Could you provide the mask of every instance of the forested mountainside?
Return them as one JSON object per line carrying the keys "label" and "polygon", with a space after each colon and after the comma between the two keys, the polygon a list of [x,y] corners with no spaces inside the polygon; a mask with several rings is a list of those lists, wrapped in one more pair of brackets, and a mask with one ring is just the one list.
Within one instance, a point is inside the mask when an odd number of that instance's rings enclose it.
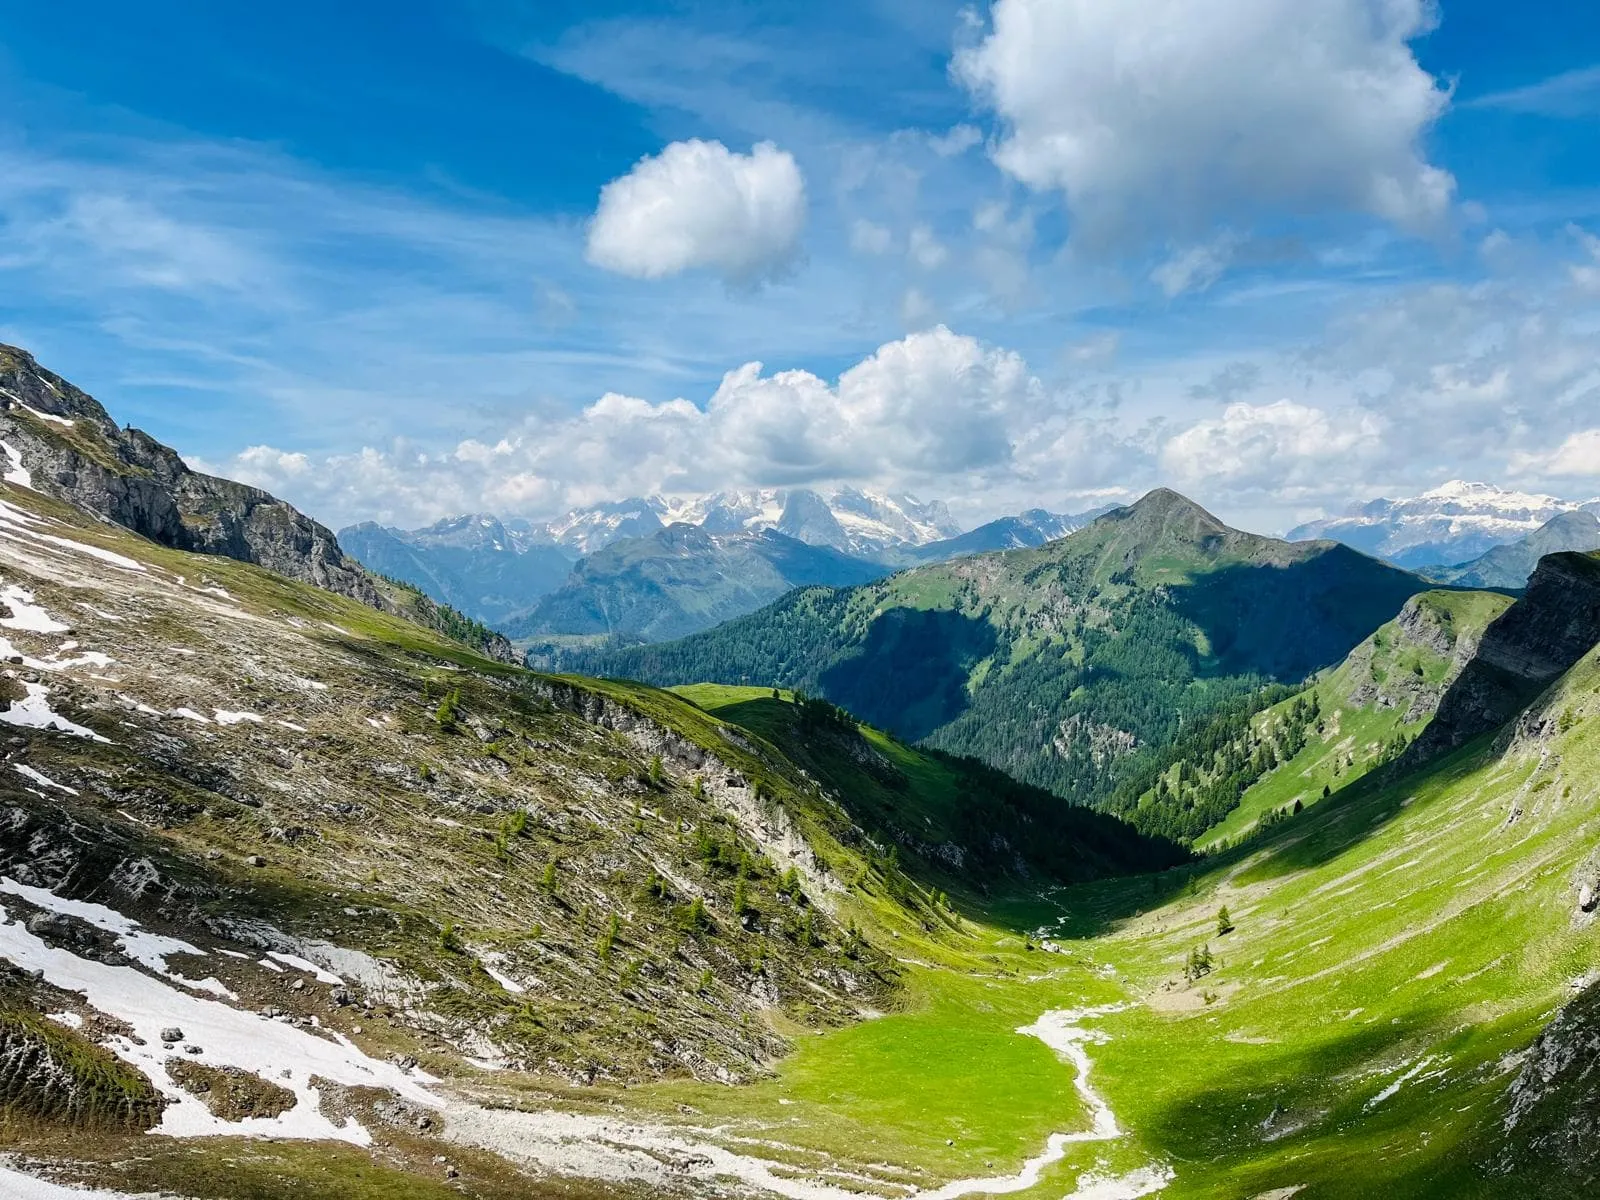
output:
{"label": "forested mountainside", "polygon": [[411,588],[394,589],[346,556],[329,530],[263,490],[192,471],[176,452],[137,429],[119,427],[99,402],[41,365],[25,350],[0,344],[0,441],[7,482],[56,497],[168,547],[252,563],[388,612],[404,615],[451,637],[465,637],[492,657],[509,662],[514,655],[507,640]]}
{"label": "forested mountainside", "polygon": [[747,613],[801,585],[845,586],[877,579],[889,572],[883,565],[852,557],[827,546],[813,546],[772,530],[716,534],[682,523],[669,526],[648,538],[620,540],[580,561],[560,587],[537,601],[532,610],[504,627],[509,637],[534,642],[546,636],[611,636],[627,641],[655,641],[683,636]]}
{"label": "forested mountainside", "polygon": [[1410,598],[1398,614],[1355,648],[1338,667],[1325,671],[1304,688],[1265,689],[1187,729],[1166,752],[1150,755],[1119,784],[1107,807],[1140,827],[1208,848],[1292,816],[1397,759],[1430,723],[1442,698],[1474,656],[1486,628],[1513,603],[1499,592],[1429,591]]}
{"label": "forested mountainside", "polygon": [[671,644],[576,653],[565,660],[571,669],[668,685],[702,681],[798,688],[825,697],[900,737],[982,759],[1021,780],[1097,805],[1189,729],[1229,707],[1248,709],[1265,686],[1295,684],[1338,661],[1428,584],[1419,578],[1334,543],[1288,543],[1232,530],[1182,496],[1161,490],[1042,548],[977,556],[906,572],[860,588],[801,590],[750,616]]}

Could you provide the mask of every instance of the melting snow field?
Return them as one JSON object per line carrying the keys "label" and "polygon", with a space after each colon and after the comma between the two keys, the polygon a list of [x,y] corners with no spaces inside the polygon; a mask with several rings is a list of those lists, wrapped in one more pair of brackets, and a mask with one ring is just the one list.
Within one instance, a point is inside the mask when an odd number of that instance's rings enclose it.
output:
{"label": "melting snow field", "polygon": [[58,1184],[20,1172],[0,1164],[0,1195],[10,1200],[80,1200],[84,1197],[94,1197],[100,1200],[157,1200],[150,1195],[134,1196],[127,1193],[86,1189]]}
{"label": "melting snow field", "polygon": [[75,723],[53,711],[48,702],[49,688],[43,684],[24,683],[26,697],[11,702],[6,711],[0,711],[0,721],[17,727],[53,730],[109,744],[110,740],[84,726]]}
{"label": "melting snow field", "polygon": [[[309,1139],[335,1139],[366,1146],[372,1141],[368,1131],[351,1117],[338,1123],[323,1113],[313,1075],[341,1085],[388,1088],[413,1103],[438,1108],[439,1100],[423,1086],[432,1079],[370,1058],[337,1033],[323,1035],[189,993],[173,983],[227,993],[214,979],[193,983],[173,974],[165,965],[167,954],[201,952],[185,942],[144,931],[133,921],[105,906],[66,899],[3,877],[0,893],[16,895],[51,911],[78,917],[115,934],[128,955],[166,978],[155,978],[133,967],[108,965],[47,945],[0,904],[0,955],[26,970],[40,970],[51,984],[83,995],[90,1006],[131,1026],[132,1036],[112,1037],[107,1048],[143,1072],[170,1101],[154,1133],[177,1136],[254,1135]],[[297,1103],[277,1117],[228,1122],[213,1115],[201,1099],[179,1087],[166,1071],[166,1061],[179,1056],[208,1066],[241,1068],[293,1093]],[[173,1026],[183,1031],[183,1046],[165,1046],[160,1033]]]}

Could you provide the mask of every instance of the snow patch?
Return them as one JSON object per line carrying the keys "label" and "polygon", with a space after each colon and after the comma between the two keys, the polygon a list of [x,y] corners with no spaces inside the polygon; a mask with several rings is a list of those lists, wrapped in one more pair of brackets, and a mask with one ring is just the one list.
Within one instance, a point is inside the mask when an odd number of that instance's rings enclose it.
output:
{"label": "snow patch", "polygon": [[5,471],[3,478],[6,482],[32,489],[31,474],[23,465],[20,452],[5,441],[0,440],[0,451],[3,451],[10,465],[9,469]]}
{"label": "snow patch", "polygon": [[1076,1187],[1064,1200],[1137,1200],[1163,1190],[1174,1178],[1173,1170],[1165,1166],[1158,1165],[1139,1168],[1119,1176],[1108,1176],[1093,1172],[1081,1176]]}
{"label": "snow patch", "polygon": [[29,540],[37,543],[81,553],[124,569],[141,572],[147,570],[143,564],[117,553],[66,538],[41,532],[33,527],[44,524],[46,520],[0,499],[0,535],[14,541]]}
{"label": "snow patch", "polygon": [[214,713],[217,723],[227,726],[248,722],[259,724],[264,723],[264,719],[259,715],[248,711],[233,711],[218,709],[214,709]]}
{"label": "snow patch", "polygon": [[[342,1085],[385,1088],[418,1105],[436,1108],[440,1102],[422,1085],[433,1078],[374,1060],[340,1034],[325,1036],[234,1008],[220,1001],[193,996],[131,967],[107,965],[46,945],[0,907],[0,953],[25,970],[40,970],[53,985],[82,993],[89,1005],[131,1026],[134,1036],[109,1038],[108,1048],[144,1073],[170,1101],[153,1133],[176,1136],[251,1135],[306,1139],[333,1139],[367,1146],[372,1136],[352,1117],[337,1124],[320,1110],[321,1096],[310,1080],[314,1075]],[[277,1117],[228,1122],[212,1114],[202,1100],[178,1086],[165,1069],[170,1053],[162,1044],[161,1030],[174,1026],[183,1029],[186,1043],[201,1051],[185,1058],[211,1066],[241,1068],[294,1093],[296,1104]],[[99,906],[89,906],[128,924],[127,919]]]}
{"label": "snow patch", "polygon": [[33,593],[15,584],[9,584],[0,589],[0,604],[9,610],[10,615],[0,617],[0,627],[23,631],[45,634],[66,632],[70,627],[51,616],[47,611],[36,603]]}
{"label": "snow patch", "polygon": [[127,1193],[62,1185],[0,1164],[0,1195],[12,1200],[104,1200],[160,1200],[152,1192],[137,1196]]}
{"label": "snow patch", "polygon": [[277,951],[268,951],[268,957],[286,965],[314,975],[319,982],[332,985],[344,985],[344,979],[328,971],[307,959],[295,955]]}
{"label": "snow patch", "polygon": [[1434,1060],[1433,1056],[1425,1056],[1410,1067],[1407,1071],[1397,1078],[1364,1104],[1363,1111],[1369,1111],[1397,1094],[1405,1084],[1418,1077]]}
{"label": "snow patch", "polygon": [[51,730],[110,744],[110,740],[88,728],[77,724],[53,711],[48,703],[49,687],[36,683],[24,683],[27,695],[22,699],[12,701],[5,711],[0,711],[0,722],[19,727]]}
{"label": "snow patch", "polygon": [[35,769],[24,764],[13,764],[15,771],[39,784],[73,796],[80,795],[77,789],[57,783]]}
{"label": "snow patch", "polygon": [[186,941],[145,931],[138,923],[104,905],[61,897],[47,889],[21,883],[7,875],[0,878],[0,893],[15,895],[45,910],[77,918],[116,936],[123,952],[151,971],[185,985],[232,998],[234,994],[214,978],[196,981],[177,974],[166,965],[165,958],[174,954],[204,955],[203,951]]}

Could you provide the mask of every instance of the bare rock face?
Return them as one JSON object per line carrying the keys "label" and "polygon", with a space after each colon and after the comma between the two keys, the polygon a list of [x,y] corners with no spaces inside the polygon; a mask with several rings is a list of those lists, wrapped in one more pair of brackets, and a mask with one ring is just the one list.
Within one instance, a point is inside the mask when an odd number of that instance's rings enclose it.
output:
{"label": "bare rock face", "polygon": [[255,563],[276,572],[376,606],[380,596],[372,577],[342,553],[331,531],[265,491],[193,471],[177,453],[139,430],[119,427],[100,403],[62,378],[42,368],[26,350],[0,345],[0,428],[6,441],[19,451],[32,486],[168,546]]}
{"label": "bare rock face", "polygon": [[64,379],[40,366],[28,351],[0,344],[0,441],[6,445],[4,466],[22,473],[28,486],[172,548],[253,563],[284,576],[413,620],[471,645],[501,662],[516,661],[505,638],[464,622],[455,614],[418,593],[394,597],[357,562],[345,555],[332,531],[264,490],[193,471],[176,452],[138,429],[119,427],[99,402]]}
{"label": "bare rock face", "polygon": [[1600,1179],[1600,1141],[1594,1134],[1600,1126],[1600,1079],[1593,1070],[1600,1057],[1600,985],[1591,985],[1566,1005],[1535,1042],[1509,1090],[1507,1111],[1502,1124],[1500,1148],[1491,1169],[1499,1175],[1533,1171],[1543,1181],[1585,1185],[1558,1193],[1576,1196]]}
{"label": "bare rock face", "polygon": [[1415,764],[1455,748],[1504,724],[1600,641],[1600,555],[1559,552],[1542,558],[1523,597],[1487,627],[1474,655],[1442,699],[1435,719],[1406,753],[1404,761]]}

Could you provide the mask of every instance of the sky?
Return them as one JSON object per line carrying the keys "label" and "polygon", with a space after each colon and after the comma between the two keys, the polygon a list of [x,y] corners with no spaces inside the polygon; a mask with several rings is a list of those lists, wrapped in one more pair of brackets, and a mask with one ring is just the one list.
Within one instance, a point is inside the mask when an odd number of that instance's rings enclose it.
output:
{"label": "sky", "polygon": [[0,0],[0,340],[19,345],[202,468],[267,487],[335,527],[367,518],[409,527],[468,510],[540,518],[600,500],[759,486],[861,486],[946,501],[965,525],[1036,505],[1070,513],[1171,485],[1239,524],[1274,532],[1376,495],[1405,496],[1459,477],[1582,500],[1600,492],[1600,5],[1571,0],[1516,6],[1485,0],[1064,0],[636,3],[488,0],[219,5],[202,0],[46,5]]}

